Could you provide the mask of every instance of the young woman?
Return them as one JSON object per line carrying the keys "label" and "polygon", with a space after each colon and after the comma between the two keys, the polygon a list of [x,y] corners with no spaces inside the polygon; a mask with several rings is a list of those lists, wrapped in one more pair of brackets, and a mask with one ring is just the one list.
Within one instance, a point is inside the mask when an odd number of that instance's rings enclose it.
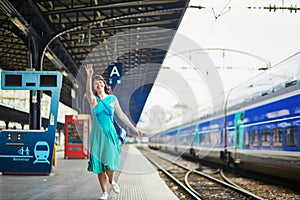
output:
{"label": "young woman", "polygon": [[[114,192],[119,193],[120,189],[116,182],[114,180],[114,171],[118,169],[120,161],[121,150],[118,137],[112,119],[115,112],[120,120],[132,130],[136,134],[140,137],[141,132],[134,126],[122,110],[116,96],[112,95],[112,93],[103,77],[99,75],[92,76],[94,73],[92,64],[87,64],[85,67],[87,73],[86,90],[86,94],[90,105],[92,118],[92,126],[90,136],[90,150],[88,166],[88,170],[96,174],[97,174],[100,185],[103,192],[99,199],[107,199],[108,195],[106,181],[107,176],[108,180],[111,185]],[[92,84],[95,91],[93,94]]]}

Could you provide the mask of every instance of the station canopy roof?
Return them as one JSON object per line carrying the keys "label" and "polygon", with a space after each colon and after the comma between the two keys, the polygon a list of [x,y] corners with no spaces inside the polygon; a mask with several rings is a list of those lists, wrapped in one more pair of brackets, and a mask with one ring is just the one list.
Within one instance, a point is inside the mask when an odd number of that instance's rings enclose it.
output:
{"label": "station canopy roof", "polygon": [[122,73],[123,74],[121,83],[114,86],[114,93],[118,96],[121,106],[134,122],[138,121],[146,100],[177,29],[189,2],[185,0],[162,0],[152,1],[146,0],[142,1],[104,0],[2,0],[0,4],[0,68],[4,70],[25,70],[29,68],[47,71],[60,70],[64,75],[60,101],[65,104],[72,107],[81,113],[85,113],[88,108],[84,97],[85,89],[85,71],[83,66],[87,63],[93,63],[95,73],[101,74],[107,79],[107,67],[110,63],[119,62],[123,64]]}

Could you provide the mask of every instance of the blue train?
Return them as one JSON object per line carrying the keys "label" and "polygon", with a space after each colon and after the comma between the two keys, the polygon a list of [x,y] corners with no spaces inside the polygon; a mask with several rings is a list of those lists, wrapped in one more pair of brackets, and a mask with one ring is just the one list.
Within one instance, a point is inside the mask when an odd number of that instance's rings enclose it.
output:
{"label": "blue train", "polygon": [[149,146],[153,148],[165,150],[182,155],[183,154],[208,161],[249,170],[293,180],[300,181],[300,53],[298,53],[267,70],[252,80],[236,88],[226,95],[224,106],[218,106],[195,121],[162,132],[155,135],[150,138]]}

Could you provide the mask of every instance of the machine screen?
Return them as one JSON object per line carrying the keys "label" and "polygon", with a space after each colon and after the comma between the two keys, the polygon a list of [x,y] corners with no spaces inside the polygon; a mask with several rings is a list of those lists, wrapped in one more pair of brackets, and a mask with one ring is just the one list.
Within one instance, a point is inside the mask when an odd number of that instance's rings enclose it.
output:
{"label": "machine screen", "polygon": [[40,87],[56,87],[57,85],[57,76],[55,75],[41,75],[40,78]]}
{"label": "machine screen", "polygon": [[10,86],[21,87],[22,85],[22,75],[5,75],[5,86]]}

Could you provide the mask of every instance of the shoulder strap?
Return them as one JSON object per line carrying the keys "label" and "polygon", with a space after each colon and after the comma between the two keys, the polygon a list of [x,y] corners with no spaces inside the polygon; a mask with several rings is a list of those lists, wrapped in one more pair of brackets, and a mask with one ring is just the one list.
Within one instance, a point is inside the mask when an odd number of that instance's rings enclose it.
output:
{"label": "shoulder strap", "polygon": [[100,97],[96,96],[97,100],[101,102],[104,106],[106,109],[108,114],[111,115],[112,115],[112,114],[109,109],[108,107],[103,101]]}
{"label": "shoulder strap", "polygon": [[112,122],[114,125],[115,126],[116,126],[115,123],[116,123],[113,118],[113,114],[111,113],[108,107],[103,101],[100,97],[96,96],[97,100],[99,101],[103,104],[107,111],[107,114],[112,116],[111,118]]}

